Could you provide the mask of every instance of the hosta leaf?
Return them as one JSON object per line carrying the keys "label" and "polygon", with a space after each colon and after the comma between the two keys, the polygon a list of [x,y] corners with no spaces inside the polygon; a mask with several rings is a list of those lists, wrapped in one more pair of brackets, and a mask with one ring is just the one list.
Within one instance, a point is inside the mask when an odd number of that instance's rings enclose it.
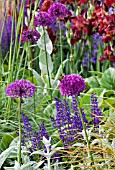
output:
{"label": "hosta leaf", "polygon": [[103,74],[101,79],[100,82],[101,86],[109,90],[115,90],[115,68],[108,68]]}

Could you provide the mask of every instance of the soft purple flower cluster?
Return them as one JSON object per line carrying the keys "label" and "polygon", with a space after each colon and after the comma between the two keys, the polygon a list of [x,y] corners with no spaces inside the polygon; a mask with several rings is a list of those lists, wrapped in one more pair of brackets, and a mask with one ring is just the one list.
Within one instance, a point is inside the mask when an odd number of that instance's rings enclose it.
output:
{"label": "soft purple flower cluster", "polygon": [[82,123],[79,111],[78,106],[78,105],[75,95],[73,95],[72,98],[72,107],[74,114],[73,124],[73,128],[78,130],[81,131],[83,130]]}
{"label": "soft purple flower cluster", "polygon": [[40,34],[35,30],[31,29],[26,29],[28,30],[24,30],[22,33],[22,42],[35,42],[40,38]]}
{"label": "soft purple flower cluster", "polygon": [[91,97],[91,119],[93,120],[89,121],[87,120],[86,115],[83,108],[79,109],[78,107],[78,103],[74,94],[72,97],[72,110],[70,107],[67,101],[63,100],[65,101],[60,100],[57,98],[55,99],[56,105],[56,118],[51,117],[51,121],[54,128],[57,128],[59,134],[64,146],[67,146],[72,145],[75,139],[75,137],[81,138],[81,136],[77,133],[80,132],[83,130],[82,120],[80,116],[80,111],[86,128],[88,128],[92,125],[99,125],[100,121],[99,116],[102,116],[102,113],[98,105],[97,98],[95,94],[92,94]]}
{"label": "soft purple flower cluster", "polygon": [[68,14],[68,10],[66,6],[63,4],[59,2],[55,2],[57,3],[53,3],[48,10],[48,12],[49,12],[51,16],[55,18],[55,17],[58,18],[63,18]]}
{"label": "soft purple flower cluster", "polygon": [[91,61],[92,64],[96,64],[97,60],[97,56],[99,48],[100,43],[103,47],[104,43],[102,41],[102,36],[101,36],[97,33],[93,35],[92,36],[91,50],[90,50],[88,45],[87,42],[84,44],[84,50],[86,48],[87,49],[84,53],[84,59],[82,61],[83,66],[88,68]]}
{"label": "soft purple flower cluster", "polygon": [[44,147],[42,142],[43,136],[47,139],[49,139],[48,132],[47,134],[46,129],[43,122],[41,124],[39,127],[39,131],[37,132],[33,130],[28,116],[23,113],[22,116],[23,125],[22,138],[22,142],[23,146],[27,146],[29,142],[30,143],[32,144],[30,145],[29,150],[32,152],[37,150],[38,149],[43,149]]}
{"label": "soft purple flower cluster", "polygon": [[22,143],[23,147],[28,140],[29,139],[31,138],[33,132],[31,124],[29,120],[29,117],[23,113],[22,114],[23,127],[22,136]]}
{"label": "soft purple flower cluster", "polygon": [[35,17],[34,20],[34,24],[36,27],[39,26],[48,26],[52,23],[53,19],[51,15],[47,12],[41,12],[43,11],[39,12],[38,13]]}
{"label": "soft purple flower cluster", "polygon": [[[15,35],[15,31],[14,31],[12,35],[12,26],[13,28],[12,23],[12,17],[7,17],[5,21],[4,20],[5,15],[3,18],[2,18],[0,18],[1,22],[0,20],[0,28],[2,35],[2,37],[0,34],[1,38],[1,42],[0,47],[2,49],[0,49],[2,53],[2,57],[6,57],[5,56],[9,50],[10,48],[11,36],[13,40],[13,45],[14,43]],[[15,26],[14,25],[14,30],[15,30]],[[3,28],[3,33],[2,31]]]}
{"label": "soft purple flower cluster", "polygon": [[53,125],[54,128],[57,128],[60,135],[60,139],[61,139],[64,145],[65,146],[69,144],[69,143],[74,141],[75,128],[74,130],[73,128],[73,124],[72,126],[73,119],[70,112],[70,108],[68,104],[68,102],[64,101],[62,101],[56,98],[55,100],[56,104],[56,118],[55,120],[52,116],[51,119],[51,121]]}
{"label": "soft purple flower cluster", "polygon": [[98,105],[98,102],[96,94],[95,93],[91,95],[91,116],[93,119],[91,122],[92,124],[97,125],[101,122],[102,112]]}
{"label": "soft purple flower cluster", "polygon": [[60,82],[59,86],[61,94],[64,96],[69,96],[78,95],[85,90],[86,87],[84,79],[80,76],[76,74],[69,74],[71,75],[66,75]]}
{"label": "soft purple flower cluster", "polygon": [[6,89],[6,92],[7,96],[11,97],[12,98],[19,98],[26,97],[24,98],[31,97],[34,95],[35,91],[36,88],[34,84],[30,83],[30,81],[28,80],[20,79],[22,80],[17,80],[9,85]]}

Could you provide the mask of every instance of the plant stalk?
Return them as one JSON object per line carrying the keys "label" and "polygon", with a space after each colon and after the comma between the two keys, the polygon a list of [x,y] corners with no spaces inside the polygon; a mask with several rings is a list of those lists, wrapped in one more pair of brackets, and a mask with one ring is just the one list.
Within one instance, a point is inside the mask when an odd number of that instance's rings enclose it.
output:
{"label": "plant stalk", "polygon": [[61,71],[63,75],[63,55],[62,42],[62,35],[61,22],[59,20],[59,24],[60,36],[60,50],[61,62]]}
{"label": "plant stalk", "polygon": [[45,49],[46,63],[47,70],[48,78],[48,82],[50,90],[51,100],[52,98],[51,86],[50,75],[48,65],[48,58],[46,46],[45,32],[45,28],[43,26],[44,36],[44,43]]}
{"label": "plant stalk", "polygon": [[19,142],[18,155],[18,162],[21,166],[21,142],[22,138],[21,129],[21,98],[19,98],[19,102],[18,111],[18,116],[19,130]]}
{"label": "plant stalk", "polygon": [[[86,127],[84,123],[83,117],[81,111],[81,109],[79,107],[80,112],[80,116],[82,121],[82,125],[85,133],[86,140],[88,149],[88,153],[90,157],[92,165],[94,165],[94,159],[92,154],[90,150],[90,143],[88,137],[87,130],[86,132]],[[96,170],[95,167],[92,167],[93,170]]]}

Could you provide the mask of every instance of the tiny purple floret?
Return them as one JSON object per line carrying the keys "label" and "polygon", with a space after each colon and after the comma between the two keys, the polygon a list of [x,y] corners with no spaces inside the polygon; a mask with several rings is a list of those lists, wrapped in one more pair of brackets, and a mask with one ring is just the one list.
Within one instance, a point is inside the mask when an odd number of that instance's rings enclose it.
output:
{"label": "tiny purple floret", "polygon": [[63,96],[69,96],[78,95],[85,90],[86,87],[84,79],[80,76],[76,74],[69,74],[71,75],[66,75],[60,82],[59,87],[60,91]]}
{"label": "tiny purple floret", "polygon": [[11,83],[6,89],[6,95],[12,98],[19,98],[26,97],[24,98],[31,97],[34,95],[35,91],[36,88],[34,84],[33,84],[28,80],[20,79],[22,80],[16,80],[16,81]]}
{"label": "tiny purple floret", "polygon": [[35,30],[31,29],[26,29],[28,30],[24,30],[22,33],[22,42],[35,42],[40,38],[40,34]]}

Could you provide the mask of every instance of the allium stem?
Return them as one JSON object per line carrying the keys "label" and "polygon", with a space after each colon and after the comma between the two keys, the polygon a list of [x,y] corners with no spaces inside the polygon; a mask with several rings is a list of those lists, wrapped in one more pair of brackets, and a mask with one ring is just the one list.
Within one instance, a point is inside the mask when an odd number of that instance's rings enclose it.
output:
{"label": "allium stem", "polygon": [[59,24],[60,36],[60,51],[61,61],[61,65],[62,75],[63,73],[63,56],[62,43],[62,35],[61,22],[59,20]]}
{"label": "allium stem", "polygon": [[52,98],[51,86],[50,75],[48,65],[48,59],[46,45],[45,32],[45,28],[43,26],[44,34],[44,42],[45,50],[46,60],[46,64],[48,77],[48,82],[50,90],[51,100]]}
{"label": "allium stem", "polygon": [[22,137],[21,130],[21,98],[19,98],[19,102],[18,111],[18,115],[19,129],[19,142],[18,155],[18,162],[21,166],[21,141]]}
{"label": "allium stem", "polygon": [[[86,139],[88,149],[88,153],[90,157],[92,165],[94,165],[94,161],[93,156],[90,150],[90,143],[88,138],[88,134],[87,133],[85,124],[83,118],[82,113],[80,108],[79,108],[81,120],[82,122],[82,124],[84,131]],[[96,170],[95,167],[92,167],[93,170]]]}

